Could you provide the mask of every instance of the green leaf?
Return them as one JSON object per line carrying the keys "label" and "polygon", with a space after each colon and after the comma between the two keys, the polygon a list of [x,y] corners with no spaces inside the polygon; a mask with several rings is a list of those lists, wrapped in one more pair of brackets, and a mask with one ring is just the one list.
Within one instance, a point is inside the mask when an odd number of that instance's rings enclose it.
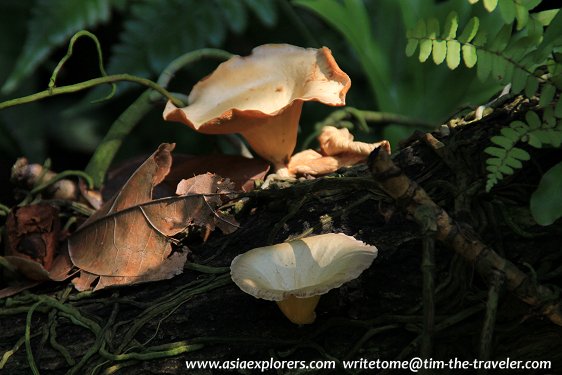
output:
{"label": "green leaf", "polygon": [[504,22],[508,24],[512,24],[515,18],[515,4],[513,0],[499,0],[498,4],[499,6],[500,13]]}
{"label": "green leaf", "polygon": [[492,76],[496,79],[500,81],[503,81],[505,77],[504,76],[507,69],[508,62],[501,56],[497,55],[493,55],[492,60]]}
{"label": "green leaf", "polygon": [[434,40],[433,43],[433,59],[435,64],[438,65],[442,63],[444,61],[447,54],[447,49],[448,51],[447,45],[448,41],[440,40]]}
{"label": "green leaf", "polygon": [[526,161],[530,160],[530,156],[528,152],[522,149],[515,147],[508,152],[508,157],[512,157],[517,159],[519,160]]}
{"label": "green leaf", "polygon": [[549,106],[552,101],[554,97],[556,90],[554,86],[549,84],[545,84],[542,89],[539,104],[539,106],[544,107]]}
{"label": "green leaf", "polygon": [[455,11],[451,11],[448,15],[445,22],[442,34],[442,38],[445,39],[454,39],[456,36],[457,31],[458,27],[458,15]]}
{"label": "green leaf", "polygon": [[501,52],[505,49],[509,42],[511,37],[511,25],[504,25],[500,30],[496,36],[494,38],[491,44],[489,45],[489,49],[492,51],[496,51]]}
{"label": "green leaf", "polygon": [[431,55],[432,49],[433,44],[431,39],[424,39],[420,41],[419,61],[422,62],[426,62],[430,55]]}
{"label": "green leaf", "polygon": [[533,17],[544,26],[549,26],[553,20],[560,10],[561,9],[550,9],[533,14]]}
{"label": "green leaf", "polygon": [[[498,158],[490,158],[486,160],[486,164],[489,165],[499,167],[502,163],[502,159]],[[503,150],[504,152],[505,154],[505,150]]]}
{"label": "green leaf", "polygon": [[505,163],[508,167],[510,167],[514,169],[518,169],[522,168],[523,165],[521,161],[517,159],[513,158],[506,158]]}
{"label": "green leaf", "polygon": [[528,73],[523,70],[517,67],[514,69],[512,81],[512,86],[511,91],[512,89],[513,94],[517,94],[523,90],[525,88],[526,82],[528,78]]}
{"label": "green leaf", "polygon": [[528,111],[525,115],[525,119],[530,127],[530,129],[537,129],[541,127],[542,123],[541,119],[540,118],[535,111]]}
{"label": "green leaf", "polygon": [[562,99],[560,98],[559,97],[555,107],[554,115],[558,118],[562,118]]}
{"label": "green leaf", "polygon": [[511,139],[503,136],[494,136],[489,140],[494,143],[504,148],[505,149],[511,149],[514,145],[515,142]]}
{"label": "green leaf", "polygon": [[475,4],[480,0],[468,0],[469,3],[473,5],[474,4]]}
{"label": "green leaf", "polygon": [[[500,159],[505,157],[506,155],[506,150],[502,148],[494,147],[488,147],[484,149],[484,152],[490,155],[495,156]],[[492,165],[496,163],[494,163],[487,163]]]}
{"label": "green leaf", "polygon": [[479,19],[476,17],[472,17],[467,24],[458,39],[459,42],[463,44],[469,43],[473,40],[477,33],[479,28]]}
{"label": "green leaf", "polygon": [[538,148],[542,148],[542,142],[535,132],[532,132],[527,135],[527,137],[526,142],[533,147]]}
{"label": "green leaf", "polygon": [[[275,25],[277,21],[277,9],[274,0],[243,0],[248,7],[253,11],[261,22],[265,25],[271,27]],[[199,1],[198,4],[204,3]]]}
{"label": "green leaf", "polygon": [[520,0],[520,1],[527,10],[531,10],[538,6],[543,0]]}
{"label": "green leaf", "polygon": [[462,50],[463,60],[465,64],[468,68],[472,68],[477,62],[477,54],[476,49],[473,45],[469,44],[465,44],[462,46]]}
{"label": "green leaf", "polygon": [[503,127],[500,131],[500,133],[506,137],[516,141],[519,139],[520,135],[518,132],[510,127]]}
{"label": "green leaf", "polygon": [[492,61],[491,54],[484,50],[477,50],[477,56],[478,60],[477,69],[477,77],[481,82],[485,82],[488,78],[492,69]]}
{"label": "green leaf", "polygon": [[518,31],[523,29],[527,25],[529,17],[529,14],[527,9],[523,6],[517,3],[515,3],[515,17],[517,21],[517,26],[516,28]]}
{"label": "green leaf", "polygon": [[538,224],[545,226],[553,223],[562,216],[562,194],[560,193],[562,190],[562,162],[560,162],[546,172],[543,176],[536,191],[532,194],[530,202],[530,207],[533,217]]}
{"label": "green leaf", "polygon": [[90,28],[108,20],[110,16],[112,7],[122,6],[123,0],[99,0],[79,1],[57,0],[38,0],[36,4],[32,9],[32,14],[28,29],[28,36],[14,68],[8,79],[4,84],[1,90],[3,94],[8,94],[17,88],[23,79],[27,77],[57,48],[65,43],[69,37],[81,29]]}
{"label": "green leaf", "polygon": [[419,39],[424,38],[426,38],[427,34],[426,29],[426,24],[424,19],[420,19],[417,23],[413,31],[413,36]]}
{"label": "green leaf", "polygon": [[419,40],[411,38],[413,39],[408,39],[405,51],[406,55],[409,57],[413,56],[417,48],[418,44],[418,41]]}
{"label": "green leaf", "polygon": [[[499,171],[506,175],[512,175],[514,172],[513,168],[510,167],[506,165],[500,165],[498,169]],[[508,159],[507,158],[506,163],[509,163]]]}
{"label": "green leaf", "polygon": [[216,0],[218,7],[222,13],[225,20],[228,24],[230,29],[234,32],[238,34],[242,33],[246,29],[248,18],[247,10],[246,9],[241,1],[223,0]]}
{"label": "green leaf", "polygon": [[516,131],[519,135],[520,136],[526,134],[529,130],[529,126],[523,122],[518,120],[517,120],[510,123],[510,128]]}
{"label": "green leaf", "polygon": [[485,8],[488,12],[490,12],[494,11],[498,4],[498,0],[483,0],[483,4]]}
{"label": "green leaf", "polygon": [[447,54],[446,58],[448,67],[452,70],[456,69],[459,66],[460,62],[460,43],[456,40],[448,40],[447,43]]}
{"label": "green leaf", "polygon": [[529,76],[525,87],[525,95],[529,98],[533,97],[538,89],[539,83],[536,77],[533,76]]}

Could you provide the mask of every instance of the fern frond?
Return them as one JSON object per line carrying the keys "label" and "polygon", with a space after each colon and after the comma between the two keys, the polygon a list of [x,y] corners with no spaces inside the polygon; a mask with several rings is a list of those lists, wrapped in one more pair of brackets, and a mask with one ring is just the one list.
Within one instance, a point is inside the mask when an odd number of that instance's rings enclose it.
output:
{"label": "fern frond", "polygon": [[535,148],[542,148],[549,146],[559,148],[562,144],[562,120],[556,119],[552,107],[548,107],[552,109],[544,111],[542,120],[536,112],[530,111],[525,114],[525,121],[518,120],[511,122],[509,126],[501,129],[499,135],[494,136],[490,139],[494,146],[487,147],[484,152],[492,157],[486,159],[486,170],[488,171],[486,187],[486,191],[488,191],[506,176],[514,174],[515,170],[522,168],[524,161],[530,160],[530,154],[521,148],[516,146],[519,142],[524,142]]}
{"label": "fern frond", "polygon": [[[540,104],[548,105],[554,100],[556,89],[562,89],[562,54],[559,58],[549,57],[549,51],[562,44],[562,25],[562,12],[551,13],[539,20],[534,18],[529,19],[526,29],[513,34],[511,24],[506,24],[495,34],[489,35],[487,30],[480,27],[480,20],[476,17],[471,18],[457,38],[457,33],[459,22],[456,12],[451,12],[444,23],[443,32],[439,32],[440,26],[439,21],[434,18],[427,21],[421,19],[414,29],[409,31],[406,52],[407,56],[413,56],[419,45],[419,61],[426,62],[431,55],[435,64],[440,64],[445,60],[449,69],[456,69],[460,64],[461,56],[466,67],[471,68],[476,67],[478,80],[485,81],[491,77],[504,85],[512,84],[511,92],[516,94],[524,90],[526,96],[531,97],[535,95],[541,83],[545,83],[543,90],[544,97]],[[543,32],[545,23],[549,27]],[[548,74],[544,74],[545,66]]]}
{"label": "fern frond", "polygon": [[[497,8],[498,8],[503,21],[507,24],[512,24],[514,20],[517,20],[517,30],[521,30],[526,26],[530,16],[529,11],[533,9],[540,4],[542,0],[483,0],[482,3],[486,10],[491,13]],[[479,0],[467,0],[472,6],[480,1]]]}

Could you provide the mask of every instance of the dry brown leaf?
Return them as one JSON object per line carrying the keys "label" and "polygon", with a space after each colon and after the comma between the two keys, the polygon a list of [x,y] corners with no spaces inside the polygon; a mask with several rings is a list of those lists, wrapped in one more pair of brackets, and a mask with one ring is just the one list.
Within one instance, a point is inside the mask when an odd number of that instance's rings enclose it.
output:
{"label": "dry brown leaf", "polygon": [[[241,156],[216,154],[212,155],[198,155],[174,154],[171,170],[162,183],[155,187],[152,197],[161,198],[173,195],[179,182],[183,179],[187,179],[206,173],[213,173],[233,181],[235,190],[250,191],[254,188],[254,181],[264,179],[270,167],[267,162],[259,158],[250,159]],[[146,160],[146,156],[141,159],[137,158],[131,159],[112,169],[108,174],[108,180],[103,190],[103,196],[107,199],[117,193],[125,183],[127,178]]]}
{"label": "dry brown leaf", "polygon": [[[172,161],[171,152],[174,148],[174,144],[162,144],[158,150],[137,169],[114,199],[108,202],[79,228],[69,239],[68,244],[69,255],[73,263],[82,270],[80,278],[72,280],[76,288],[82,290],[89,289],[94,281],[93,275],[101,277],[94,289],[100,289],[109,286],[168,279],[182,272],[188,252],[172,253],[170,237],[182,232],[192,225],[214,229],[216,223],[226,221],[214,209],[213,205],[201,195],[181,196],[152,200],[152,188],[161,182],[169,171]],[[223,233],[236,230],[235,225],[221,226]]]}
{"label": "dry brown leaf", "polygon": [[[50,280],[50,271],[58,259],[55,255],[61,236],[60,222],[58,217],[59,209],[46,204],[36,204],[15,208],[9,213],[6,222],[6,236],[5,259],[20,273],[30,280],[37,281]],[[32,286],[38,283],[28,283]],[[23,290],[20,286],[19,290]]]}

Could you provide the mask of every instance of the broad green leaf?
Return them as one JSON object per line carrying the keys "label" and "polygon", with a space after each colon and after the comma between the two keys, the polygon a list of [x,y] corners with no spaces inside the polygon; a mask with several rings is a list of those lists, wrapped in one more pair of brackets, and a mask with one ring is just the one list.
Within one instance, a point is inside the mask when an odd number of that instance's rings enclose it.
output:
{"label": "broad green leaf", "polygon": [[515,142],[511,139],[503,136],[494,136],[489,140],[494,143],[504,148],[505,149],[511,149],[513,146]]}
{"label": "broad green leaf", "polygon": [[433,60],[436,65],[440,64],[444,61],[447,54],[447,45],[448,41],[442,40],[434,40],[433,43]]}
{"label": "broad green leaf", "polygon": [[247,11],[241,1],[223,0],[214,0],[217,2],[218,6],[231,30],[238,34],[244,31],[247,25],[248,18]]}
{"label": "broad green leaf", "polygon": [[480,0],[468,0],[469,3],[473,5],[474,4],[475,4]]}
{"label": "broad green leaf", "polygon": [[518,67],[514,69],[512,81],[512,86],[511,91],[512,89],[513,94],[517,94],[521,92],[525,87],[528,77],[528,73],[521,69],[521,68]]}
{"label": "broad green leaf", "polygon": [[505,23],[512,24],[515,18],[515,4],[513,0],[499,0],[498,4],[499,6],[500,13]]}
{"label": "broad green leaf", "polygon": [[503,127],[500,131],[500,133],[506,137],[516,141],[519,139],[520,135],[518,132],[510,127]]}
{"label": "broad green leaf", "polygon": [[494,11],[498,4],[498,0],[483,0],[483,4],[485,8],[488,12],[490,12]]}
{"label": "broad green leaf", "polygon": [[530,201],[530,207],[533,217],[538,224],[545,226],[553,223],[562,216],[562,162],[560,162],[546,172],[543,176],[536,191],[532,195]]}
{"label": "broad green leaf", "polygon": [[531,130],[532,129],[537,129],[541,127],[542,123],[541,119],[540,118],[535,111],[528,111],[525,115],[525,119]]}
{"label": "broad green leaf", "polygon": [[93,27],[109,19],[112,7],[122,6],[123,0],[99,0],[79,1],[57,0],[38,0],[36,4],[32,9],[32,14],[28,28],[28,36],[14,68],[8,79],[4,84],[1,90],[4,94],[10,93],[19,86],[20,82],[34,71],[49,55],[53,51],[65,43],[73,34],[82,29]]}
{"label": "broad green leaf", "polygon": [[488,78],[492,69],[492,61],[490,53],[484,50],[477,50],[478,63],[477,66],[477,74],[478,78],[481,82],[485,82]]}
{"label": "broad green leaf", "polygon": [[[484,152],[490,155],[495,156],[500,159],[505,157],[506,155],[506,150],[502,148],[494,147],[488,147],[484,149]],[[491,158],[487,160],[497,160],[499,159],[495,159]],[[493,165],[496,163],[487,163]]]}
{"label": "broad green leaf", "polygon": [[460,43],[464,44],[466,43],[470,43],[477,33],[479,28],[479,19],[476,17],[472,17],[466,25],[458,39]]}
{"label": "broad green leaf", "polygon": [[525,95],[529,98],[533,97],[538,89],[539,83],[536,77],[532,76],[529,76],[526,83],[525,90]]}
{"label": "broad green leaf", "polygon": [[477,54],[476,49],[473,45],[469,44],[463,44],[462,49],[463,59],[465,64],[468,68],[472,68],[477,62]]}
{"label": "broad green leaf", "polygon": [[515,17],[517,21],[517,29],[518,31],[523,29],[527,24],[529,18],[529,14],[527,9],[523,6],[517,3],[515,3]]}
{"label": "broad green leaf", "polygon": [[444,39],[454,39],[456,36],[457,31],[458,27],[458,15],[455,11],[451,11],[448,15],[443,28],[442,37]]}
{"label": "broad green leaf", "polygon": [[545,84],[542,89],[541,94],[539,105],[542,107],[546,107],[546,106],[550,105],[554,97],[556,91],[555,87],[549,84]]}
{"label": "broad green leaf", "polygon": [[528,152],[524,150],[517,147],[513,147],[509,152],[509,156],[513,157],[519,160],[526,161],[530,160],[530,156]]}
{"label": "broad green leaf", "polygon": [[[271,27],[275,25],[277,21],[277,9],[274,0],[243,0],[248,7],[253,11],[261,22],[265,25]],[[197,2],[197,4],[200,4],[204,2]],[[196,5],[194,6],[200,6]]]}
{"label": "broad green leaf", "polygon": [[447,66],[452,70],[456,69],[459,66],[460,62],[460,43],[456,40],[448,40],[447,43],[447,57],[446,55]]}
{"label": "broad green leaf", "polygon": [[418,44],[418,40],[413,38],[409,39],[408,39],[405,51],[406,55],[409,57],[413,56],[417,48]]}

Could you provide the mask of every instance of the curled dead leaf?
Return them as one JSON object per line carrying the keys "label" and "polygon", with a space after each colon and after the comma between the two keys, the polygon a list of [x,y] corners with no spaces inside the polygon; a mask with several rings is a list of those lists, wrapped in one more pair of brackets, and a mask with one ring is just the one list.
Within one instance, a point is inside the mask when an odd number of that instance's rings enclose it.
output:
{"label": "curled dead leaf", "polygon": [[223,232],[228,233],[236,229],[236,225],[223,217],[216,210],[217,206],[214,201],[205,199],[204,194],[194,194],[152,200],[152,192],[155,186],[162,182],[170,170],[172,163],[171,152],[174,148],[174,144],[162,144],[155,153],[136,170],[116,196],[105,204],[70,237],[68,243],[68,251],[73,264],[81,269],[80,277],[72,281],[79,290],[89,289],[95,282],[95,278],[99,276],[99,280],[93,289],[99,289],[110,286],[168,279],[182,272],[187,256],[187,252],[172,252],[171,237],[193,226],[205,227],[212,231],[217,225]]}

